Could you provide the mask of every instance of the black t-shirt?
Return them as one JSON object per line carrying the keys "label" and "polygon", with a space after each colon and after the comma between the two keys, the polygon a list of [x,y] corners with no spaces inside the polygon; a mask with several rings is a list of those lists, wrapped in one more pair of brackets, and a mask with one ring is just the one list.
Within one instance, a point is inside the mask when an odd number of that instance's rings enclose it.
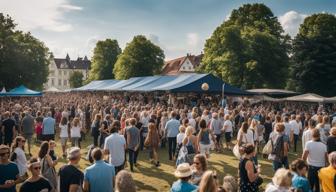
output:
{"label": "black t-shirt", "polygon": [[21,186],[19,191],[22,192],[41,192],[39,191],[44,190],[50,192],[52,188],[48,180],[42,177],[40,179],[34,182],[25,181]]}
{"label": "black t-shirt", "polygon": [[2,126],[4,126],[5,137],[13,137],[13,127],[15,127],[15,122],[14,120],[9,118],[9,119],[4,120],[2,124]]}
{"label": "black t-shirt", "polygon": [[336,137],[332,136],[329,136],[327,139],[327,149],[328,153],[332,153],[332,152],[336,151]]}
{"label": "black t-shirt", "polygon": [[68,192],[71,184],[75,184],[80,186],[82,185],[84,176],[82,172],[74,166],[72,165],[64,165],[64,166],[60,168],[59,172],[60,180],[60,192]]}

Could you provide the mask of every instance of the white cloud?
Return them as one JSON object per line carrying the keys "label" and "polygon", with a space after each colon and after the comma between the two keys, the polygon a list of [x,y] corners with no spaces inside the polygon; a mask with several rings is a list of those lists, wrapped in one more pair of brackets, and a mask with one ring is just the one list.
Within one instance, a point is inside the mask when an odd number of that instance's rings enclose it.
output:
{"label": "white cloud", "polygon": [[18,29],[24,30],[43,29],[43,30],[59,32],[68,31],[72,30],[73,28],[71,24],[66,22],[64,15],[65,12],[82,10],[82,8],[77,6],[71,5],[68,0],[0,0],[0,12],[10,15],[15,21],[18,25]]}
{"label": "white cloud", "polygon": [[196,33],[188,33],[187,36],[187,44],[191,47],[196,47],[199,43],[199,35]]}
{"label": "white cloud", "polygon": [[302,24],[304,20],[307,15],[298,13],[299,12],[293,11],[289,11],[284,14],[285,15],[279,16],[279,21],[281,24],[286,33],[287,33],[293,37],[298,33],[299,28],[300,24]]}

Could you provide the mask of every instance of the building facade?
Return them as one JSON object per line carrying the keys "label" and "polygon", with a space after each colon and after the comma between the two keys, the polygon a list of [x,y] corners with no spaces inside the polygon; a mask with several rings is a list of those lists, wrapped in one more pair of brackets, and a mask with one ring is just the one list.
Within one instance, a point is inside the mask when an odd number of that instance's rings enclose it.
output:
{"label": "building facade", "polygon": [[198,55],[194,55],[188,54],[186,56],[178,58],[172,60],[166,61],[162,69],[162,75],[174,75],[184,73],[194,73],[196,69],[200,64],[203,56],[203,54]]}
{"label": "building facade", "polygon": [[82,73],[83,75],[83,80],[87,79],[91,64],[91,62],[86,56],[83,58],[78,57],[77,60],[71,60],[68,54],[67,53],[66,58],[55,58],[50,61],[49,67],[49,71],[48,80],[44,85],[44,89],[47,90],[53,87],[58,89],[61,90],[69,89],[70,88],[70,84],[69,80],[71,75],[74,71],[78,71]]}

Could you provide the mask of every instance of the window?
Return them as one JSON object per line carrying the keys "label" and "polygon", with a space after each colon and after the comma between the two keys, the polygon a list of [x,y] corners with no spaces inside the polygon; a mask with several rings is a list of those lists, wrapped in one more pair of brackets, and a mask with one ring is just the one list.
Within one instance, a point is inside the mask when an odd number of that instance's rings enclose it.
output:
{"label": "window", "polygon": [[64,86],[67,86],[67,80],[64,80]]}
{"label": "window", "polygon": [[182,67],[183,70],[185,70],[185,67]]}
{"label": "window", "polygon": [[62,84],[62,82],[60,78],[58,81],[58,85],[61,86]]}
{"label": "window", "polygon": [[191,67],[189,65],[189,70],[191,70]]}
{"label": "window", "polygon": [[54,76],[55,75],[55,71],[51,70],[49,73],[50,76]]}
{"label": "window", "polygon": [[54,79],[52,77],[51,81],[51,85],[54,86]]}
{"label": "window", "polygon": [[62,71],[58,71],[59,76],[63,75],[62,74]]}
{"label": "window", "polygon": [[68,74],[67,73],[67,71],[64,71],[64,75]]}

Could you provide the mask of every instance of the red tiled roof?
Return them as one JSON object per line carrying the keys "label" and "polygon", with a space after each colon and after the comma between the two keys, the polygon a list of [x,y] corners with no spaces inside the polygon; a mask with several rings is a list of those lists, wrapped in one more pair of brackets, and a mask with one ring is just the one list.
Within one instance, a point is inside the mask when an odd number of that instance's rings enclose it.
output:
{"label": "red tiled roof", "polygon": [[170,75],[179,73],[180,72],[179,70],[184,62],[188,58],[190,62],[191,62],[194,67],[195,68],[199,66],[203,56],[203,54],[201,54],[196,56],[194,55],[189,55],[182,57],[171,60],[165,62],[165,64],[162,69],[162,74]]}

